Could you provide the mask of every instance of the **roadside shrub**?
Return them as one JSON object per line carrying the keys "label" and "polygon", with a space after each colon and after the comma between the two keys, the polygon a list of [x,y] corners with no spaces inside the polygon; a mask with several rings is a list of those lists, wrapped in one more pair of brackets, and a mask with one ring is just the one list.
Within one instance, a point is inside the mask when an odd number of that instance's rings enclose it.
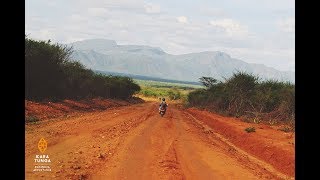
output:
{"label": "roadside shrub", "polygon": [[170,89],[167,94],[168,94],[168,97],[172,100],[176,100],[181,98],[181,94],[179,90],[175,88],[171,89]]}
{"label": "roadside shrub", "polygon": [[285,132],[289,132],[293,131],[293,129],[287,126],[284,126],[278,129],[279,130]]}
{"label": "roadside shrub", "polygon": [[32,123],[37,122],[40,120],[35,116],[26,116],[25,122],[28,123]]}
{"label": "roadside shrub", "polygon": [[126,99],[132,96],[136,92],[140,90],[140,86],[133,82],[132,78],[116,76],[108,76],[94,73],[92,70],[86,68],[79,62],[71,60],[70,57],[73,51],[71,47],[58,44],[51,44],[50,41],[38,41],[30,39],[26,37],[25,40],[25,98],[29,100],[34,100],[38,101],[45,100],[55,100],[67,98],[77,99],[97,97]]}
{"label": "roadside shrub", "polygon": [[196,90],[190,93],[187,98],[189,106],[205,107],[211,110],[230,115],[237,116],[235,117],[245,116],[253,118],[266,119],[275,119],[283,121],[294,120],[295,112],[295,87],[293,84],[286,82],[281,82],[273,80],[264,81],[260,81],[258,76],[242,72],[237,72],[223,82],[215,80],[214,78],[204,77],[200,78],[200,80],[206,88]]}
{"label": "roadside shrub", "polygon": [[256,132],[254,127],[249,127],[244,130],[248,133],[255,132]]}

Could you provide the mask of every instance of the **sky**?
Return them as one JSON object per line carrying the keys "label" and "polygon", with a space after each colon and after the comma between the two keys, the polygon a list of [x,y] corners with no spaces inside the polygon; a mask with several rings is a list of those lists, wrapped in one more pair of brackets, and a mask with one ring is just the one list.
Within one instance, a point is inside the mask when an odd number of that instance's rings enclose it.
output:
{"label": "sky", "polygon": [[283,71],[295,71],[295,0],[196,0],[80,0],[26,0],[25,32],[28,37],[40,40],[50,40],[57,43],[69,43],[89,39],[108,39],[115,40],[117,44],[146,45],[158,47],[170,54],[184,54],[193,52],[212,51],[222,51],[233,57],[249,63],[262,64]]}

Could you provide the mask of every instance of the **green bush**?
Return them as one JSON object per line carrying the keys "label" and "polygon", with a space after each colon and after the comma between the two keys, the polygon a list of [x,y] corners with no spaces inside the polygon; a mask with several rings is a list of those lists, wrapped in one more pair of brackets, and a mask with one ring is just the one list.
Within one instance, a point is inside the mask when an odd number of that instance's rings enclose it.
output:
{"label": "green bush", "polygon": [[96,74],[91,70],[86,68],[78,62],[70,60],[70,56],[72,53],[72,48],[57,44],[52,44],[48,41],[36,41],[25,37],[25,98],[31,100],[55,100],[69,98],[78,99],[92,97],[117,98],[125,99],[132,96],[136,92],[140,90],[140,86],[134,83],[132,79],[127,77],[107,76],[100,74]]}
{"label": "green bush", "polygon": [[183,98],[184,96],[181,92],[181,90],[175,87],[168,88],[158,87],[151,86],[153,87],[151,87],[147,86],[149,87],[144,87],[140,90],[139,94],[140,94],[147,97],[166,97],[170,99],[171,100],[177,100]]}
{"label": "green bush", "polygon": [[278,129],[278,130],[286,132],[290,132],[293,131],[293,128],[286,126],[284,126]]}
{"label": "green bush", "polygon": [[295,86],[290,83],[274,81],[275,80],[259,81],[259,78],[253,75],[242,72],[233,73],[233,76],[223,82],[219,82],[213,78],[204,77],[200,78],[200,82],[202,82],[206,88],[204,89],[199,89],[189,93],[187,99],[190,106],[204,107],[225,114],[237,116],[237,117],[250,114],[253,118],[258,114],[264,114],[273,113],[272,118],[277,118],[283,120],[290,120],[294,119],[295,109]]}
{"label": "green bush", "polygon": [[175,88],[171,89],[167,92],[168,96],[171,100],[176,100],[181,98],[181,94],[179,90]]}
{"label": "green bush", "polygon": [[28,123],[34,123],[40,121],[38,120],[40,119],[35,116],[26,116],[25,122]]}
{"label": "green bush", "polygon": [[254,127],[249,127],[244,130],[248,133],[255,132],[256,132]]}

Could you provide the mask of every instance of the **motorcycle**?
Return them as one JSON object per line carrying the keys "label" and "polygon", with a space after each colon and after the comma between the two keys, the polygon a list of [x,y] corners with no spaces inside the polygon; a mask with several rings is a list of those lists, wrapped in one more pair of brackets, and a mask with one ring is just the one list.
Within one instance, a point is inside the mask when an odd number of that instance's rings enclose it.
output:
{"label": "motorcycle", "polygon": [[159,114],[160,112],[161,117],[163,117],[166,111],[167,110],[163,107],[160,107],[159,112],[160,110]]}

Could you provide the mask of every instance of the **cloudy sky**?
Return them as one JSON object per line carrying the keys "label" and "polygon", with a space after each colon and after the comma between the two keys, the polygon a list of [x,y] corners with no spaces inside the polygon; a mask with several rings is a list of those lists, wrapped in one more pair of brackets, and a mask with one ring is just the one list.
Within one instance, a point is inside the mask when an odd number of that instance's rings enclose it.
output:
{"label": "cloudy sky", "polygon": [[67,43],[86,39],[101,38],[114,40],[119,44],[127,44],[148,45],[158,47],[171,54],[183,54],[192,52],[211,51],[223,51],[234,57],[250,63],[264,64],[279,70],[294,71],[295,67],[295,5],[294,0],[192,0],[68,0],[26,0],[26,7],[25,32],[31,38],[45,40],[51,39],[52,42]]}

